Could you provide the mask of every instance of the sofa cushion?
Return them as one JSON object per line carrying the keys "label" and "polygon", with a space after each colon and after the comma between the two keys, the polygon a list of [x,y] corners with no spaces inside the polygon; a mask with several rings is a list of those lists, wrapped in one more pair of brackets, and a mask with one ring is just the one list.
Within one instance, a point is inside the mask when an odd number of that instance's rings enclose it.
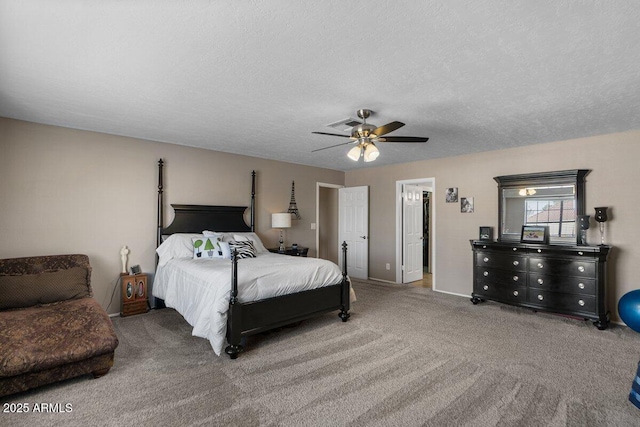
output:
{"label": "sofa cushion", "polygon": [[11,275],[0,275],[0,310],[30,307],[36,305],[87,297],[91,296],[91,289],[87,282],[87,270],[82,267],[74,267],[55,271],[46,271],[35,274]]}
{"label": "sofa cushion", "polygon": [[118,344],[118,339],[115,333],[110,319],[105,311],[94,298],[82,298],[54,304],[0,312],[0,378],[13,376],[33,371],[40,371],[64,364],[71,363],[114,351]]}

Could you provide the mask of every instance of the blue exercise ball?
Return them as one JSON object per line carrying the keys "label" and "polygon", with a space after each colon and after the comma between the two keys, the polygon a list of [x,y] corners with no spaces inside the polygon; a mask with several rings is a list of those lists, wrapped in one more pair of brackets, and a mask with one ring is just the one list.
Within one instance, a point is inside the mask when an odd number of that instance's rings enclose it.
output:
{"label": "blue exercise ball", "polygon": [[640,333],[640,290],[635,290],[627,293],[618,301],[618,310],[620,317],[625,323],[627,326],[635,331]]}

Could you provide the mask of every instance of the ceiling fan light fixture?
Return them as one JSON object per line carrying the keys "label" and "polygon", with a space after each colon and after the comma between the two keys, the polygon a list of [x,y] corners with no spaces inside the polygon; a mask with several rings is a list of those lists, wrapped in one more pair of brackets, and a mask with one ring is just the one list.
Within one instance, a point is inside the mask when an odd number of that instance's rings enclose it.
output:
{"label": "ceiling fan light fixture", "polygon": [[364,157],[364,162],[370,162],[375,160],[379,155],[380,154],[378,149],[373,143],[369,143],[364,150],[363,159]]}
{"label": "ceiling fan light fixture", "polygon": [[362,153],[362,148],[360,144],[350,149],[347,155],[350,159],[354,161],[358,161]]}

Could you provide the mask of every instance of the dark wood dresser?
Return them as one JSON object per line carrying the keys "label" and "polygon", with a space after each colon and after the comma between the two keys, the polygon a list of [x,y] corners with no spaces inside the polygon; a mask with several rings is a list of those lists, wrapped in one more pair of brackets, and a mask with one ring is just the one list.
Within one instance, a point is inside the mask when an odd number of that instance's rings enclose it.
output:
{"label": "dark wood dresser", "polygon": [[607,260],[611,247],[605,245],[591,246],[534,244],[507,242],[472,240],[474,266],[473,275],[473,291],[470,300],[475,304],[488,300],[530,308],[536,310],[553,312],[593,320],[593,324],[599,329],[607,329],[609,322],[609,314],[606,301],[607,275]]}

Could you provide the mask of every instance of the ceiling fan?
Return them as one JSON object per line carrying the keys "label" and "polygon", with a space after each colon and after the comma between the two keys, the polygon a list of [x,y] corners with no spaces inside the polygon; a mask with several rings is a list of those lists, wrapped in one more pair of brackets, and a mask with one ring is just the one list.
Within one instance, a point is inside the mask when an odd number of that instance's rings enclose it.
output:
{"label": "ceiling fan", "polygon": [[357,144],[346,154],[350,159],[357,161],[362,157],[365,163],[375,160],[379,155],[379,151],[375,144],[379,142],[404,143],[422,143],[427,142],[429,138],[400,136],[383,136],[404,126],[405,124],[398,121],[394,121],[379,127],[367,123],[366,120],[373,112],[367,109],[360,109],[356,113],[364,122],[355,126],[351,130],[351,135],[338,134],[322,132],[311,132],[315,134],[334,136],[349,138],[350,141],[335,145],[314,150],[311,152],[314,152],[349,144]]}

